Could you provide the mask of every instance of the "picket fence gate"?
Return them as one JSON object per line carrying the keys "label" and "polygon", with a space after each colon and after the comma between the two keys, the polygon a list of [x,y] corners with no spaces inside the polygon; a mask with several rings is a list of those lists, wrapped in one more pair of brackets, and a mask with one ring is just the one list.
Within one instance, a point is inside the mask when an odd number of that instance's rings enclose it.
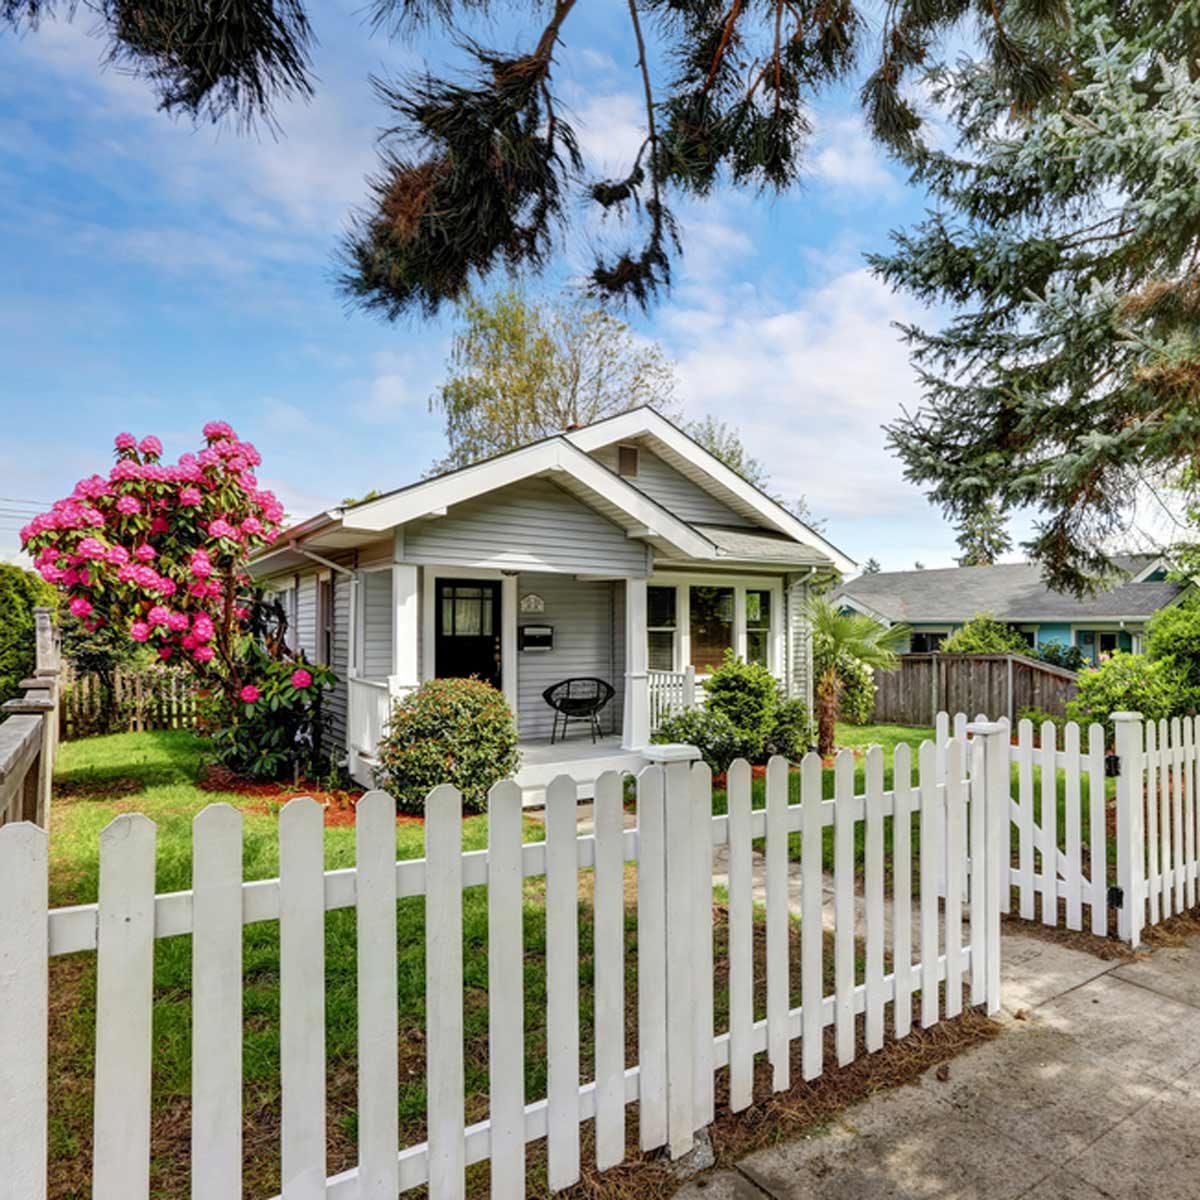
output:
{"label": "picket fence gate", "polygon": [[[278,921],[280,958],[281,1162],[284,1200],[387,1200],[424,1183],[435,1200],[462,1197],[466,1165],[490,1158],[492,1196],[509,1200],[525,1194],[525,1144],[546,1138],[550,1188],[565,1189],[581,1176],[581,1124],[593,1120],[596,1161],[602,1171],[625,1157],[627,1105],[638,1102],[640,1146],[682,1155],[714,1117],[714,1072],[728,1067],[730,1106],[739,1111],[753,1103],[754,1056],[766,1052],[776,1092],[791,1086],[791,1046],[799,1039],[805,1080],[825,1071],[825,1030],[831,1026],[838,1065],[854,1060],[859,1017],[867,1053],[884,1047],[887,1022],[896,1038],[962,1012],[965,984],[972,1004],[999,1009],[1001,869],[1007,819],[1005,731],[994,724],[919,750],[916,785],[908,746],[894,751],[894,787],[886,790],[883,752],[867,751],[863,793],[855,794],[855,756],[845,750],[836,758],[834,799],[823,800],[821,761],[810,754],[799,767],[799,803],[789,803],[789,764],[774,758],[766,769],[765,808],[752,808],[752,770],[740,760],[728,771],[728,815],[712,816],[711,773],[701,762],[649,766],[637,777],[637,827],[623,829],[623,779],[609,772],[595,783],[595,834],[577,834],[576,782],[561,776],[548,786],[545,842],[523,844],[521,793],[512,781],[490,791],[487,850],[463,852],[460,795],[449,785],[433,790],[426,806],[425,859],[395,861],[394,802],[375,791],[358,803],[355,868],[324,871],[322,809],[311,799],[292,799],[279,815],[279,878],[242,881],[242,815],[216,803],[194,818],[193,890],[155,896],[155,825],[143,815],[120,815],[100,834],[99,903],[47,910],[47,835],[28,823],[0,830],[0,1197],[43,1200],[47,1186],[47,962],[50,955],[97,951],[93,1196],[98,1200],[147,1200],[150,1184],[152,974],[155,938],[192,935],[192,1197],[207,1199],[242,1195],[242,934],[247,923]],[[326,1176],[325,912],[356,908],[358,1039],[358,1160],[353,1170]],[[427,1143],[398,1146],[396,900],[425,897]],[[479,884],[488,888],[489,1119],[465,1126],[462,890]],[[545,878],[548,1089],[544,1100],[525,1103],[523,881]],[[593,871],[594,1080],[580,1079],[578,892],[580,870]],[[728,845],[728,1029],[714,1030],[713,853]],[[638,1065],[625,1063],[625,865],[636,864]],[[753,847],[765,838],[766,1016],[755,1020]],[[789,837],[800,834],[800,1004],[790,991]],[[833,989],[824,986],[822,842],[832,827],[834,884]],[[885,895],[885,823],[892,822],[891,896]],[[970,871],[949,870],[944,899],[936,886],[939,867],[965,861]],[[860,936],[865,945],[865,972],[855,977]],[[860,824],[864,849],[860,866],[854,849]],[[860,880],[864,918],[855,916]]]}

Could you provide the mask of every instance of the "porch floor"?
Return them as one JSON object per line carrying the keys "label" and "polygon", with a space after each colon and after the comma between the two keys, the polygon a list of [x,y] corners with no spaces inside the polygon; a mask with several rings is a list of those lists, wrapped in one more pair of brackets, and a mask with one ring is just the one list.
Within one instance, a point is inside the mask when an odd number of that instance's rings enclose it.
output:
{"label": "porch floor", "polygon": [[579,785],[578,793],[580,800],[593,798],[595,780],[605,771],[638,772],[647,762],[639,752],[623,750],[619,736],[609,735],[592,743],[588,736],[550,744],[548,739],[520,743],[521,765],[514,778],[523,791],[523,801],[528,808],[545,804],[545,789],[554,778],[564,774],[572,777]]}

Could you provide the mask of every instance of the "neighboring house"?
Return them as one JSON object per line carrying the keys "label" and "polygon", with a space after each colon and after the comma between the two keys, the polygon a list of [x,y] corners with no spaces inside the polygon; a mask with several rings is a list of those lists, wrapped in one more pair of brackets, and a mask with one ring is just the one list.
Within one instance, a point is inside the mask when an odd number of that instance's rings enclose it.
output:
{"label": "neighboring house", "polygon": [[[811,700],[811,645],[802,614],[811,588],[855,567],[845,555],[651,409],[640,408],[298,523],[255,557],[250,570],[284,594],[298,646],[339,674],[331,705],[336,736],[345,740],[351,774],[368,784],[378,739],[393,701],[432,677],[478,676],[502,689],[517,717],[525,765],[517,778],[528,790],[541,787],[568,762],[577,778],[609,768],[636,769],[658,716],[692,700],[695,681],[718,665],[727,649],[769,667],[789,694]],[[567,746],[548,747],[553,713],[541,696],[549,685],[582,675],[611,682],[616,696],[603,714],[604,745],[594,749],[583,725],[575,726]]]}
{"label": "neighboring house", "polygon": [[1193,585],[1168,581],[1166,564],[1159,556],[1147,555],[1119,555],[1114,561],[1127,577],[1111,589],[1081,599],[1052,590],[1043,583],[1040,566],[1024,563],[877,573],[856,578],[839,586],[832,595],[844,608],[869,614],[889,625],[904,622],[912,627],[909,652],[936,651],[946,637],[977,614],[987,613],[1020,629],[1034,649],[1052,642],[1079,647],[1085,659],[1095,665],[1101,656],[1117,650],[1140,653],[1145,624],[1159,609],[1178,603]]}

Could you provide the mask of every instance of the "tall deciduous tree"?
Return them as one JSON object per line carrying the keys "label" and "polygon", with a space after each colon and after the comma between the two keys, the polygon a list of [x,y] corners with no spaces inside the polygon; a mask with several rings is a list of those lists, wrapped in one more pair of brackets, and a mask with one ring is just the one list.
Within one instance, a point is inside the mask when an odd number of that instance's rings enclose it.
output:
{"label": "tall deciduous tree", "polygon": [[[373,81],[390,121],[370,195],[346,243],[343,287],[352,300],[391,319],[411,311],[432,312],[498,268],[537,270],[547,262],[567,225],[594,221],[597,209],[622,228],[619,241],[598,253],[589,282],[598,295],[646,303],[668,283],[680,234],[670,208],[672,194],[708,195],[719,179],[738,187],[781,191],[797,180],[809,134],[811,105],[823,89],[847,80],[864,50],[873,60],[860,100],[873,133],[892,146],[906,148],[922,122],[906,87],[939,40],[968,21],[1004,87],[1028,104],[1047,94],[1054,78],[1036,47],[1040,30],[1065,18],[1068,0],[892,0],[878,30],[875,0],[629,0],[606,11],[624,25],[631,85],[644,100],[641,144],[618,178],[583,179],[577,140],[562,103],[555,53],[584,5],[570,0],[506,7],[495,0],[375,0],[367,6],[376,31],[389,37],[438,24],[460,48],[464,69]],[[276,99],[312,94],[311,31],[302,0],[83,0],[115,64],[150,81],[166,111],[205,118],[269,119]],[[0,20],[20,30],[55,12],[56,0],[0,0]],[[470,31],[504,11],[506,49],[486,47]]]}
{"label": "tall deciduous tree", "polygon": [[978,61],[931,73],[934,95],[948,109],[959,140],[954,150],[914,146],[915,179],[930,191],[937,207],[916,227],[897,235],[893,252],[872,260],[882,277],[928,302],[952,305],[954,312],[941,329],[904,328],[924,387],[924,405],[891,426],[890,437],[910,476],[957,520],[982,511],[989,502],[1040,509],[1041,518],[1028,548],[1053,586],[1083,592],[1109,570],[1104,545],[1123,529],[1139,492],[1175,477],[1200,457],[1200,74],[1200,7],[1163,0],[1073,0],[1074,21],[1047,51],[1057,63],[1054,91],[1039,105],[1024,107],[992,62]]}
{"label": "tall deciduous tree", "polygon": [[647,403],[669,413],[674,408],[675,368],[656,343],[644,341],[625,323],[586,301],[568,298],[556,303],[535,299],[510,286],[485,297],[471,295],[461,306],[462,323],[453,341],[446,379],[431,399],[431,408],[444,416],[449,453],[433,467],[434,471],[457,468],[575,425],[587,424]]}
{"label": "tall deciduous tree", "polygon": [[1004,515],[995,502],[989,500],[979,507],[967,513],[960,524],[956,541],[962,552],[957,561],[960,566],[986,566],[995,564],[999,557],[1011,549],[1012,541]]}

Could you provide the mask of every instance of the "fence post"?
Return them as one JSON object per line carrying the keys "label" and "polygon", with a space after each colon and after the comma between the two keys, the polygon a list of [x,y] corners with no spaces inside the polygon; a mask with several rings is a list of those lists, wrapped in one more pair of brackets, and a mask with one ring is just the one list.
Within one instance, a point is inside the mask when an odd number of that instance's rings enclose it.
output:
{"label": "fence post", "polygon": [[1119,764],[1117,783],[1117,883],[1120,893],[1118,913],[1118,936],[1132,947],[1138,947],[1144,922],[1144,871],[1143,778],[1144,764],[1142,715],[1137,712],[1116,712],[1111,715],[1115,731],[1115,750]]}
{"label": "fence post", "polygon": [[684,667],[684,684],[683,705],[686,710],[696,706],[696,673],[694,665],[690,663]]}
{"label": "fence post", "polygon": [[[986,1011],[991,1015],[999,1011],[1001,1004],[1000,935],[1004,893],[1009,886],[1010,760],[1009,728],[1006,722],[976,721],[967,725],[967,733],[984,741],[983,797],[985,834],[983,851],[984,889],[984,983]],[[972,870],[977,869],[976,847],[971,846]],[[980,796],[972,795],[972,804],[979,803]],[[978,948],[973,946],[972,953],[978,953]]]}
{"label": "fence post", "polygon": [[49,719],[54,728],[49,743],[49,757],[51,773],[56,760],[59,737],[57,709],[62,699],[61,672],[61,659],[58,635],[52,621],[52,612],[49,607],[38,606],[33,609],[35,621],[35,676],[45,679],[55,708]]}

